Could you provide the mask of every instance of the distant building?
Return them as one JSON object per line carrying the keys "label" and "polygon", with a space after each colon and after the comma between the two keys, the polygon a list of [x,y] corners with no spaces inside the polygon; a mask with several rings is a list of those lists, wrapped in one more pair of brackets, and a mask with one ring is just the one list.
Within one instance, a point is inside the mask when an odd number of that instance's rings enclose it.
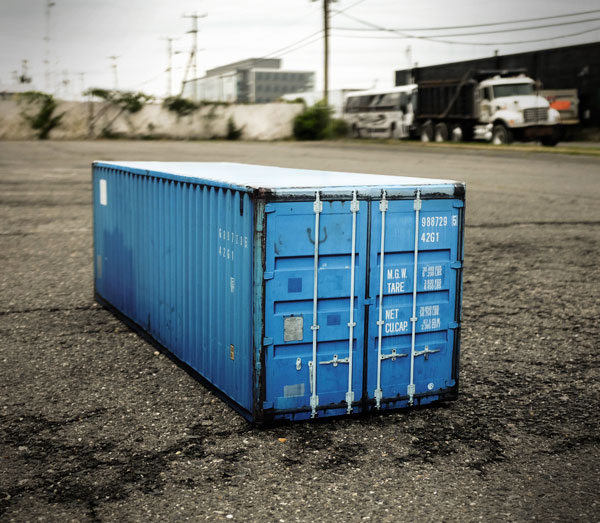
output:
{"label": "distant building", "polygon": [[286,93],[310,91],[314,89],[315,72],[306,71],[281,70],[281,59],[274,58],[270,59],[255,58],[241,61],[208,70],[204,77],[185,82],[183,90],[183,96],[196,101],[202,101],[252,103],[264,103],[277,100]]}

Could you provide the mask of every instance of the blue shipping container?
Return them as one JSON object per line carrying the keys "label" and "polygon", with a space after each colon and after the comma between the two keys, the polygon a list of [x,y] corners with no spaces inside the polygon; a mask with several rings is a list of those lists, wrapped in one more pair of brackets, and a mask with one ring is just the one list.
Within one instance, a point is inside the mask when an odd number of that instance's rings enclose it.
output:
{"label": "blue shipping container", "polygon": [[99,162],[93,164],[95,293],[98,300],[185,364],[249,420],[259,423],[275,420],[333,416],[426,404],[457,397],[461,305],[465,184],[452,181],[305,170],[223,163]]}

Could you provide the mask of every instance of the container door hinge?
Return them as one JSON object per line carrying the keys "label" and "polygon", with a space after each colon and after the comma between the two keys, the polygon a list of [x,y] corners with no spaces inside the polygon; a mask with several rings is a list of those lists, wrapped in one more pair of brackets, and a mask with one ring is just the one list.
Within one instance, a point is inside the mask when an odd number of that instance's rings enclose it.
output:
{"label": "container door hinge", "polygon": [[464,202],[462,201],[457,201],[453,202],[453,207],[456,208],[463,208],[464,206]]}
{"label": "container door hinge", "polygon": [[272,272],[264,272],[263,276],[263,280],[270,280],[274,278],[274,273]]}
{"label": "container door hinge", "polygon": [[456,329],[460,327],[460,323],[458,322],[451,322],[448,324],[448,328],[451,329]]}
{"label": "container door hinge", "polygon": [[263,340],[263,346],[266,346],[273,345],[273,339],[269,337],[265,337]]}
{"label": "container door hinge", "polygon": [[275,212],[276,211],[276,207],[272,204],[266,204],[265,207],[264,213],[266,214]]}
{"label": "container door hinge", "polygon": [[430,350],[428,346],[425,346],[424,350],[420,351],[415,351],[414,354],[415,357],[423,355],[425,360],[428,360],[430,354],[436,353],[440,352],[440,349],[438,349]]}
{"label": "container door hinge", "polygon": [[455,261],[450,263],[450,268],[454,269],[458,269],[462,268],[463,265],[461,261]]}

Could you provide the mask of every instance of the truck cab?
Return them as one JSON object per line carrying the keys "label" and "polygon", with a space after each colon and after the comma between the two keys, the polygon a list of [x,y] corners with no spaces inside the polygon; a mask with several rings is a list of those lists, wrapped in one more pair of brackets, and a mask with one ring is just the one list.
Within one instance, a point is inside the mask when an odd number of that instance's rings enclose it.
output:
{"label": "truck cab", "polygon": [[485,139],[497,144],[510,143],[514,138],[523,140],[539,138],[546,145],[554,145],[558,139],[556,131],[556,126],[560,120],[559,112],[551,108],[549,102],[537,93],[534,80],[521,73],[517,76],[507,77],[496,75],[480,82],[477,91],[479,110],[479,124],[475,128],[475,137]]}

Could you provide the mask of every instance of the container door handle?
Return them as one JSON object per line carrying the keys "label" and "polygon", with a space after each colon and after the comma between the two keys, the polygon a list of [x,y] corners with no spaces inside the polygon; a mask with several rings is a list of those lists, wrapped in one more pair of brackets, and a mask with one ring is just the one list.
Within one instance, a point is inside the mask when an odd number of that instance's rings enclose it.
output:
{"label": "container door handle", "polygon": [[390,360],[395,361],[397,358],[408,357],[408,354],[404,353],[398,353],[396,349],[392,349],[391,353],[389,354],[382,354],[381,356],[381,360],[392,359]]}
{"label": "container door handle", "polygon": [[319,362],[320,365],[327,365],[332,363],[333,367],[337,367],[339,363],[340,364],[349,364],[351,363],[349,358],[339,359],[337,354],[335,354],[332,359],[333,360]]}
{"label": "container door handle", "polygon": [[439,353],[441,349],[438,349],[430,350],[428,346],[425,346],[424,350],[420,351],[415,351],[414,353],[414,357],[417,357],[423,355],[425,360],[429,360],[429,355],[435,353]]}

